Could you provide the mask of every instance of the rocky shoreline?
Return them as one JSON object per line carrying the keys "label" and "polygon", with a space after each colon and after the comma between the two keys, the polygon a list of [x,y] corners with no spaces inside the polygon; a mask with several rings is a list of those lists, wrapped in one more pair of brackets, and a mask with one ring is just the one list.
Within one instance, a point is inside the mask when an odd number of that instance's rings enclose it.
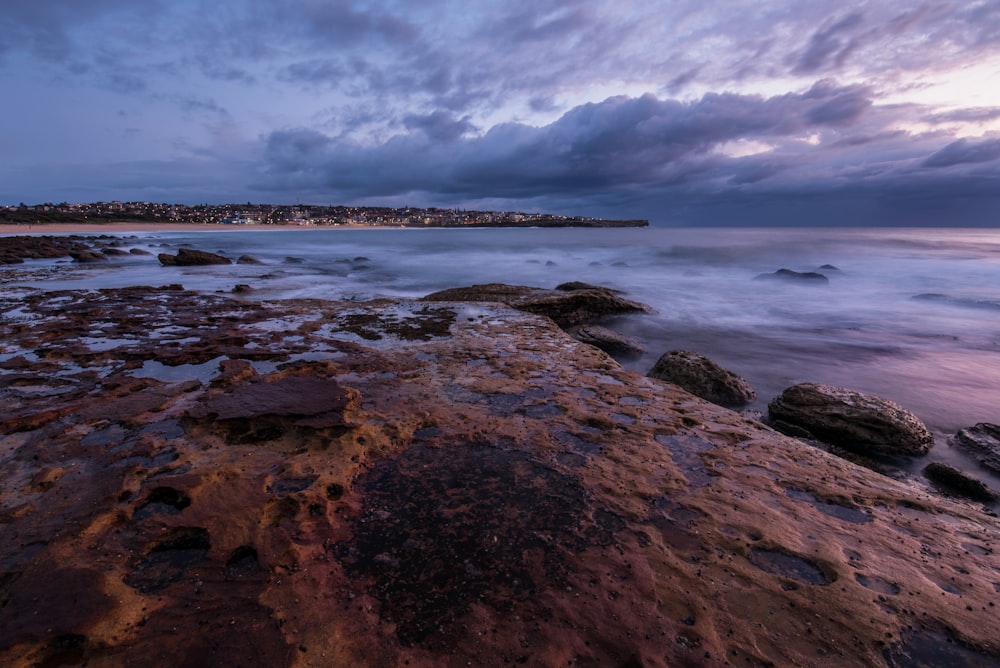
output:
{"label": "rocky shoreline", "polygon": [[[983,505],[889,478],[665,382],[626,371],[601,350],[566,333],[607,313],[642,307],[598,286],[566,286],[562,291],[495,285],[413,301],[246,301],[238,294],[201,294],[168,285],[92,291],[5,290],[0,331],[0,475],[0,664],[13,665],[499,666],[1000,665],[1000,562],[995,552],[1000,523]],[[982,427],[966,437],[988,439],[993,433]],[[90,239],[92,253],[114,243]]]}

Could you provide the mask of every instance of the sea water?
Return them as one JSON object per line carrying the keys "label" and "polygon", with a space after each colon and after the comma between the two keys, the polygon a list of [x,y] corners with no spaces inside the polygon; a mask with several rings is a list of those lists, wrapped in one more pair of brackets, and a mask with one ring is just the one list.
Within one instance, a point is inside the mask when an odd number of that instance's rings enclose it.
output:
{"label": "sea water", "polygon": [[[252,299],[311,298],[359,300],[382,296],[415,298],[443,288],[494,282],[551,288],[570,280],[609,286],[653,307],[656,313],[615,318],[607,325],[642,340],[647,353],[622,364],[644,374],[664,351],[680,348],[701,352],[748,379],[760,397],[753,407],[765,411],[767,402],[793,383],[818,382],[839,385],[890,398],[919,415],[935,433],[940,447],[956,429],[980,422],[1000,423],[1000,231],[940,229],[684,229],[651,227],[618,229],[235,229],[231,231],[147,232],[130,236],[129,245],[155,252],[174,252],[183,245],[230,256],[253,255],[264,264],[180,268],[160,266],[153,256],[130,257],[107,266],[80,266],[62,262],[42,279],[18,268],[0,268],[0,286],[21,284],[56,289],[178,284],[193,290],[228,291],[240,282],[253,286]],[[829,283],[754,280],[780,268],[824,273]]]}

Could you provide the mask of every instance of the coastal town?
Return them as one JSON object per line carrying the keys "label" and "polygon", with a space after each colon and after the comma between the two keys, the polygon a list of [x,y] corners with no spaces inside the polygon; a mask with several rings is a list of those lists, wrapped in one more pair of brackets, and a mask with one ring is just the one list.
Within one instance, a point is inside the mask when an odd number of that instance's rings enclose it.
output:
{"label": "coastal town", "polygon": [[580,216],[569,216],[546,213],[499,212],[458,209],[360,206],[342,206],[251,204],[193,205],[114,201],[83,204],[51,203],[0,207],[0,224],[84,223],[88,224],[126,222],[256,225],[402,227],[648,227],[648,220],[611,220]]}

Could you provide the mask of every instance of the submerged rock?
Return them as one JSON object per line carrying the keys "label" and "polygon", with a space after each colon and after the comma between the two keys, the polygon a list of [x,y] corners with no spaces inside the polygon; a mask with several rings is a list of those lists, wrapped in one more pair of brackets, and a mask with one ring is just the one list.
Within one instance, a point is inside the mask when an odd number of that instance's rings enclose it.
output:
{"label": "submerged rock", "polygon": [[772,420],[779,420],[802,428],[824,441],[863,453],[918,456],[926,454],[933,445],[933,437],[923,422],[913,414],[895,403],[883,398],[836,386],[805,383],[789,387],[769,404],[769,413]]}
{"label": "submerged rock", "polygon": [[982,467],[1000,474],[1000,425],[988,423],[979,423],[971,427],[959,430],[952,439],[952,443],[972,455]]}
{"label": "submerged rock", "polygon": [[236,263],[240,264],[261,265],[264,264],[261,260],[251,255],[244,254],[238,258]]}
{"label": "submerged rock", "polygon": [[165,253],[158,254],[158,258],[162,265],[167,266],[188,266],[217,265],[232,264],[231,260],[218,254],[192,249],[184,248],[180,248],[175,256]]}
{"label": "submerged rock", "polygon": [[674,350],[663,354],[646,376],[673,383],[695,395],[719,405],[730,407],[744,406],[756,399],[756,393],[748,382],[738,375],[723,368],[709,358],[696,352],[681,350]]}
{"label": "submerged rock", "polygon": [[830,281],[826,276],[818,272],[798,272],[783,268],[771,273],[760,274],[755,276],[754,280],[782,280],[806,283],[819,284],[825,284]]}

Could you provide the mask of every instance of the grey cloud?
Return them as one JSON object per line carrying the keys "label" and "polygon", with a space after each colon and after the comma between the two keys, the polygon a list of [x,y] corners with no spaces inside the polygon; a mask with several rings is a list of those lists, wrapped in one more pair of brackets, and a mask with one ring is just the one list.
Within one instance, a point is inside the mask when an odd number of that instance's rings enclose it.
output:
{"label": "grey cloud", "polygon": [[265,158],[274,170],[278,172],[296,172],[306,168],[315,162],[318,157],[326,156],[326,149],[334,142],[329,137],[317,131],[304,129],[273,131],[267,138],[265,152]]}
{"label": "grey cloud", "polygon": [[430,139],[447,142],[451,142],[466,134],[475,130],[468,117],[456,118],[451,114],[440,109],[427,115],[409,115],[404,118],[404,124],[409,129],[418,129],[424,131]]}
{"label": "grey cloud", "polygon": [[184,112],[190,114],[206,114],[216,117],[228,117],[229,113],[225,108],[220,106],[212,99],[201,99],[190,97],[186,97],[177,100]]}
{"label": "grey cloud", "polygon": [[415,23],[380,9],[366,7],[364,3],[356,3],[343,0],[334,0],[330,2],[313,2],[309,0],[298,0],[294,2],[275,5],[269,2],[257,2],[258,11],[267,16],[272,26],[290,28],[322,44],[338,47],[374,39],[395,44],[411,44],[419,38],[420,31]]}
{"label": "grey cloud", "polygon": [[858,120],[872,105],[872,92],[869,88],[860,86],[837,90],[835,84],[826,81],[818,83],[806,96],[815,98],[821,101],[808,112],[807,117],[811,123],[837,126],[851,124]]}
{"label": "grey cloud", "polygon": [[136,75],[124,72],[113,72],[108,77],[107,84],[110,89],[120,93],[129,94],[141,92],[147,89],[147,84],[144,79]]}
{"label": "grey cloud", "polygon": [[977,107],[971,108],[953,110],[943,113],[939,113],[931,115],[926,118],[927,122],[934,123],[949,123],[954,122],[965,123],[969,122],[976,123],[980,123],[992,121],[1000,118],[1000,108],[990,107]]}
{"label": "grey cloud", "polygon": [[1000,139],[991,139],[976,142],[964,138],[953,142],[928,157],[922,164],[926,167],[938,168],[970,163],[974,164],[991,162],[1000,159]]}
{"label": "grey cloud", "polygon": [[856,37],[850,37],[850,33],[863,23],[863,12],[854,12],[835,22],[815,32],[812,36],[806,48],[799,58],[794,68],[797,73],[811,73],[828,67],[831,62],[838,65],[843,63],[846,58],[857,46]]}
{"label": "grey cloud", "polygon": [[314,84],[325,84],[334,85],[344,78],[348,72],[343,63],[335,59],[329,58],[315,59],[293,63],[281,70],[278,77],[286,81]]}
{"label": "grey cloud", "polygon": [[704,67],[698,66],[689,69],[671,79],[667,84],[665,88],[669,92],[674,93],[678,92],[696,80],[698,75]]}

